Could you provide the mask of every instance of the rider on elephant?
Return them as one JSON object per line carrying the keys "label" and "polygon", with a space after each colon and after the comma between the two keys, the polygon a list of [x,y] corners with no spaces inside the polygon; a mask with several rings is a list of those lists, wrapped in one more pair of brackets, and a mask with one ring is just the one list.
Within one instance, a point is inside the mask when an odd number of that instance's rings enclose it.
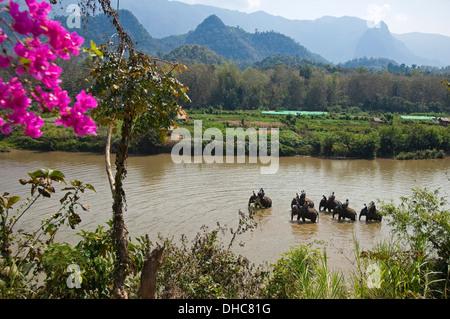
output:
{"label": "rider on elephant", "polygon": [[265,195],[263,188],[260,188],[260,190],[258,194],[258,196],[259,196],[262,201]]}
{"label": "rider on elephant", "polygon": [[373,200],[370,204],[369,209],[370,212],[376,212],[376,207],[374,202]]}
{"label": "rider on elephant", "polygon": [[343,210],[347,210],[347,209],[349,205],[349,201],[350,200],[346,199],[346,202],[342,204],[342,208]]}
{"label": "rider on elephant", "polygon": [[306,196],[306,192],[303,190],[302,189],[301,194],[299,200],[300,206],[303,206],[305,203]]}

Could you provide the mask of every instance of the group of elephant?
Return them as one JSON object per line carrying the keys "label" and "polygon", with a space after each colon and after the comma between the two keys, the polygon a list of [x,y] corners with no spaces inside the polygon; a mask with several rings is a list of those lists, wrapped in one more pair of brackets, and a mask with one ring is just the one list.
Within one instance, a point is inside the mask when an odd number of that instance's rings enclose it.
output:
{"label": "group of elephant", "polygon": [[[306,193],[299,196],[294,197],[291,203],[291,222],[297,214],[297,220],[301,219],[305,222],[307,218],[313,223],[319,222],[319,212],[314,207],[314,202],[310,199],[306,197]],[[324,194],[319,205],[319,211],[332,212],[333,219],[338,214],[338,220],[345,219],[347,218],[355,222],[358,216],[355,210],[349,207],[346,203],[342,203],[330,195],[327,199]],[[359,221],[363,215],[366,217],[366,221],[382,221],[382,216],[373,203],[368,208],[365,204],[363,209],[361,209],[359,216]],[[272,207],[272,200],[266,196],[259,196],[254,194],[250,197],[248,205],[254,204],[255,207],[260,208],[268,208]]]}

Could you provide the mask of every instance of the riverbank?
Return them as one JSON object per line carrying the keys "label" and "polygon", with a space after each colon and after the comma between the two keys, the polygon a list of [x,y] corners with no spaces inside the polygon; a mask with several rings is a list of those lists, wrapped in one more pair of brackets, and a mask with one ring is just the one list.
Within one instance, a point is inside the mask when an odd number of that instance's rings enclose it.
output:
{"label": "riverbank", "polygon": [[[365,113],[332,113],[295,116],[291,114],[286,115],[266,114],[259,111],[239,111],[199,110],[189,112],[189,121],[178,120],[178,126],[189,130],[193,137],[195,121],[202,121],[202,132],[210,128],[217,128],[225,135],[227,128],[242,128],[245,132],[249,129],[278,128],[280,144],[279,155],[283,157],[290,156],[310,156],[323,158],[366,159],[376,158],[421,159],[443,158],[450,153],[450,128],[433,121],[404,119],[399,115],[379,115],[375,118]],[[105,148],[107,132],[105,128],[99,128],[96,136],[77,137],[70,129],[47,124],[43,129],[45,133],[38,139],[30,138],[17,131],[7,136],[0,135],[0,151],[7,151],[11,149],[103,153]],[[148,132],[135,138],[130,148],[130,154],[152,155],[170,153],[175,142],[169,139],[163,143],[155,132]],[[111,138],[111,149],[113,153],[119,142],[119,132]],[[203,147],[212,141],[203,139]],[[248,137],[246,149],[248,155]]]}

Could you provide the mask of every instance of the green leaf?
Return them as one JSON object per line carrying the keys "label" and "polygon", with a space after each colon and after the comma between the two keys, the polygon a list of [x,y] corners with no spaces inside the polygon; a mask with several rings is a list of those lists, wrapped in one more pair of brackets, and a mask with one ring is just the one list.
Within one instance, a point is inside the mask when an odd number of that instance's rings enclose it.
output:
{"label": "green leaf", "polygon": [[20,197],[18,196],[13,196],[9,198],[6,206],[7,209],[12,207],[12,205],[13,205],[20,200]]}
{"label": "green leaf", "polygon": [[90,41],[91,45],[91,48],[94,53],[101,58],[103,58],[103,55],[101,51],[97,49],[97,47],[94,41],[92,40]]}
{"label": "green leaf", "polygon": [[55,181],[62,182],[66,184],[65,179],[64,181],[65,176],[61,171],[55,170],[50,170],[49,175],[50,178]]}
{"label": "green leaf", "polygon": [[89,184],[85,184],[85,186],[86,188],[95,192],[96,192],[96,191],[93,185]]}
{"label": "green leaf", "polygon": [[32,61],[26,58],[22,57],[20,60],[20,63],[25,66],[31,64]]}

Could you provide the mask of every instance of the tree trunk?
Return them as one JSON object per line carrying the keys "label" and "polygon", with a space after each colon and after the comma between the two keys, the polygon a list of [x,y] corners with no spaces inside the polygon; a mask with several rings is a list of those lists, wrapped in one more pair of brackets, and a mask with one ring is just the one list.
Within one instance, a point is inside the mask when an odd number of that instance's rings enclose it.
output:
{"label": "tree trunk", "polygon": [[124,205],[126,205],[125,194],[123,187],[123,181],[126,176],[126,169],[125,162],[128,155],[128,148],[130,140],[133,115],[129,114],[124,120],[123,119],[121,141],[116,158],[116,164],[115,187],[113,209],[113,233],[112,235],[116,257],[114,273],[114,297],[120,299],[127,299],[128,295],[125,289],[125,283],[127,275],[129,271],[129,265],[130,261],[129,256],[129,252],[128,233],[125,226],[123,215]]}
{"label": "tree trunk", "polygon": [[114,198],[115,189],[114,182],[114,178],[111,167],[110,155],[111,143],[112,127],[113,126],[109,125],[106,139],[105,154],[105,160],[106,170],[109,182],[112,195]]}
{"label": "tree trunk", "polygon": [[147,243],[147,252],[144,263],[143,269],[141,274],[140,287],[140,293],[142,299],[156,299],[157,277],[157,272],[159,268],[162,264],[164,259],[165,253],[165,246],[162,247],[158,245],[152,252],[150,246],[150,241],[148,235],[146,235]]}

